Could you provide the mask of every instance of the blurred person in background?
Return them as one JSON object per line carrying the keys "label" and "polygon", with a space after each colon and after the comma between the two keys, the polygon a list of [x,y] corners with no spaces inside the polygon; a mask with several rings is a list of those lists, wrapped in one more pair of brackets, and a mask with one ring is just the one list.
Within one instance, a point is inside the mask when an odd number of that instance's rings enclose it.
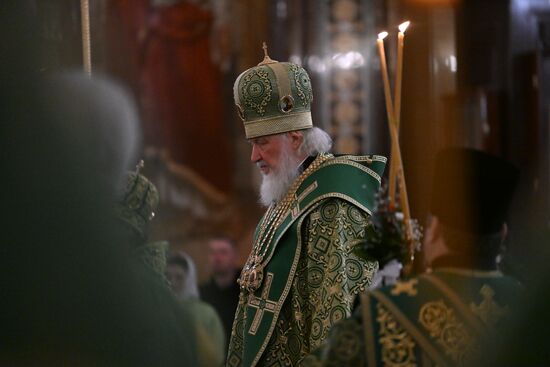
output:
{"label": "blurred person in background", "polygon": [[125,173],[135,158],[140,137],[134,105],[120,87],[100,78],[90,78],[77,73],[46,77],[38,73],[44,61],[32,9],[27,2],[0,2],[0,29],[4,37],[0,71],[0,133],[2,184],[0,192],[2,230],[0,234],[0,278],[2,293],[0,307],[0,364],[14,366],[57,366],[61,365],[84,366],[176,366],[196,364],[196,342],[190,320],[177,328],[171,327],[171,321],[154,307],[140,281],[139,270],[129,258],[122,244],[127,241],[112,207],[120,195]]}
{"label": "blurred person in background", "polygon": [[115,208],[118,217],[121,221],[127,239],[126,248],[133,259],[138,261],[141,266],[151,273],[151,277],[157,281],[159,285],[163,285],[162,289],[168,289],[168,283],[164,275],[166,264],[166,254],[168,245],[165,241],[153,242],[148,242],[149,236],[149,224],[155,215],[155,211],[158,206],[159,200],[159,195],[155,185],[139,172],[144,164],[142,160],[136,168],[136,172],[128,172],[126,176],[126,180],[124,189]]}
{"label": "blurred person in background", "polygon": [[201,299],[213,306],[222,320],[225,332],[225,345],[224,350],[227,351],[227,345],[230,340],[232,325],[239,298],[239,286],[237,282],[240,270],[238,267],[238,250],[235,242],[231,239],[226,237],[212,238],[208,243],[208,264],[211,275],[210,279],[205,283],[200,286]]}
{"label": "blurred person in background", "polygon": [[521,305],[511,316],[506,325],[504,331],[500,330],[485,344],[480,347],[487,352],[480,357],[477,366],[550,366],[550,333],[548,327],[550,320],[550,289],[548,283],[550,256],[550,228],[549,213],[544,210],[544,202],[526,207],[527,211],[522,211],[523,217],[523,225],[520,229],[520,235],[515,235],[516,241],[509,246],[517,245],[522,251],[528,250],[521,255],[524,267],[520,275],[523,277],[526,290],[524,294],[518,295],[518,304]]}
{"label": "blurred person in background", "polygon": [[132,103],[117,85],[97,78],[93,79],[74,73],[44,79],[20,80],[15,93],[4,94],[2,110],[2,146],[6,154],[2,160],[4,187],[2,191],[6,229],[2,234],[1,279],[5,282],[2,309],[1,356],[10,364],[147,366],[158,365],[175,366],[195,358],[195,339],[192,324],[184,311],[176,324],[173,313],[162,311],[171,308],[168,300],[151,298],[158,288],[128,256],[127,247],[121,245],[129,242],[116,217],[113,206],[120,194],[125,170],[135,155],[139,140],[136,115]]}
{"label": "blurred person in background", "polygon": [[225,353],[225,337],[222,323],[217,313],[213,307],[206,303],[200,300],[197,284],[197,278],[196,269],[193,261],[184,251],[180,251],[171,254],[167,260],[166,275],[173,293],[184,307],[191,315],[196,329],[198,338],[200,342],[198,351],[200,366],[219,366],[223,364]]}
{"label": "blurred person in background", "polygon": [[516,279],[502,274],[498,268],[498,260],[507,231],[507,213],[518,178],[518,170],[508,162],[479,151],[460,148],[449,148],[438,153],[432,190],[431,213],[425,232],[423,252],[429,268],[427,273],[414,278],[402,280],[392,285],[362,294],[361,304],[352,317],[335,325],[328,340],[305,360],[304,366],[367,366],[422,365],[453,366],[472,365],[484,350],[479,347],[491,331],[498,331],[492,337],[502,334],[506,321],[518,308],[518,299],[524,290]]}
{"label": "blurred person in background", "polygon": [[[155,185],[139,172],[144,164],[142,160],[135,171],[127,173],[123,192],[115,208],[118,217],[121,221],[126,244],[125,248],[139,273],[143,290],[147,292],[148,301],[154,305],[155,311],[166,318],[167,326],[175,330],[188,328],[190,320],[196,320],[197,314],[195,305],[191,303],[187,304],[181,304],[171,291],[169,282],[165,276],[165,272],[167,268],[167,260],[166,255],[169,244],[165,241],[149,242],[149,227],[159,203],[159,195]],[[171,344],[164,346],[166,353],[171,353],[171,349],[179,349],[177,342],[184,343],[185,341],[174,338]],[[202,344],[209,341],[202,340],[203,334],[199,327],[193,327],[198,344],[202,349]],[[210,366],[216,364],[202,364],[202,366]],[[203,360],[200,352],[198,360]]]}

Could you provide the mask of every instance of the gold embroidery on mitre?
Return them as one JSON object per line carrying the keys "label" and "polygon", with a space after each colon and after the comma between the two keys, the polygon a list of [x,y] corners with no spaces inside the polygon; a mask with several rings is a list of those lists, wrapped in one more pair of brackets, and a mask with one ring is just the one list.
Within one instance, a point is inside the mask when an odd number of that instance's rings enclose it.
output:
{"label": "gold embroidery on mitre", "polygon": [[243,83],[241,87],[241,92],[244,100],[244,104],[248,107],[254,109],[257,114],[264,117],[268,103],[271,99],[271,95],[273,90],[269,79],[269,75],[267,71],[260,69],[256,69],[247,74],[243,79]]}
{"label": "gold embroidery on mitre", "polygon": [[479,317],[487,326],[492,327],[504,316],[509,312],[509,308],[506,306],[502,307],[495,302],[493,297],[495,294],[494,290],[488,285],[483,285],[479,293],[483,296],[483,301],[478,305],[472,302],[470,306],[471,311]]}
{"label": "gold embroidery on mitre", "polygon": [[431,302],[425,303],[421,308],[419,314],[419,322],[428,332],[435,341],[442,346],[446,354],[458,365],[465,365],[468,356],[472,354],[473,338],[467,330],[463,323],[458,320],[452,308],[448,307],[442,300]]}
{"label": "gold embroidery on mitre", "polygon": [[412,279],[407,281],[405,280],[396,282],[394,285],[392,291],[391,289],[391,294],[396,296],[401,294],[402,293],[406,293],[410,296],[415,296],[417,295],[417,291],[416,286],[418,282],[418,280],[416,279]]}
{"label": "gold embroidery on mitre", "polygon": [[380,326],[379,335],[379,342],[381,346],[381,358],[384,366],[391,366],[410,367],[417,366],[415,354],[414,355],[415,344],[413,339],[398,323],[388,310],[380,304],[377,304],[377,317],[376,319]]}

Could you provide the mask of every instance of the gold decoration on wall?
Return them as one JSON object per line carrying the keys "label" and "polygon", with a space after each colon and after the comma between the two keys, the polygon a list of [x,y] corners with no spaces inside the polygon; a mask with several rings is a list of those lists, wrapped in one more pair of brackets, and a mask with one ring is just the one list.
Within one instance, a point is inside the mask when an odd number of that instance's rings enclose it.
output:
{"label": "gold decoration on wall", "polygon": [[334,148],[336,152],[347,154],[359,154],[362,149],[362,106],[364,99],[365,87],[361,81],[362,67],[364,63],[364,57],[361,53],[361,39],[363,31],[363,15],[359,10],[361,6],[361,2],[357,0],[335,0],[330,3],[330,26],[333,31],[329,43],[332,55],[331,80],[331,92],[330,96],[331,106],[331,120],[333,124],[331,134],[334,140]]}

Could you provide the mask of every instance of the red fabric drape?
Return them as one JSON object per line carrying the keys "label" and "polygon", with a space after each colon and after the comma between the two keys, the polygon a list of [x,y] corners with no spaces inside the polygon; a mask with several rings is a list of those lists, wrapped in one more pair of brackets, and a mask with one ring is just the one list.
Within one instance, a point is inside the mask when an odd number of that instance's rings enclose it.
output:
{"label": "red fabric drape", "polygon": [[211,12],[196,5],[182,1],[170,6],[150,7],[148,1],[140,0],[135,1],[119,0],[116,9],[128,43],[128,49],[136,59],[138,95],[143,117],[146,142],[167,148],[172,159],[192,169],[219,189],[229,191],[231,184],[231,168],[230,141],[223,117],[223,102],[221,98],[221,76],[210,55],[210,38],[214,19]]}

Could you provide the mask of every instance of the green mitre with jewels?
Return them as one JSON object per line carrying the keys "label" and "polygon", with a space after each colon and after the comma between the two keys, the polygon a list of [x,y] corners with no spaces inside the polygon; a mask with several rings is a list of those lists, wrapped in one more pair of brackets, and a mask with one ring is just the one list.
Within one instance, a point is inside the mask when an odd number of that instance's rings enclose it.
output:
{"label": "green mitre with jewels", "polygon": [[133,257],[139,260],[150,269],[157,273],[162,282],[167,284],[164,274],[166,266],[166,254],[168,250],[168,242],[164,241],[147,242],[148,236],[149,224],[154,216],[154,212],[157,208],[159,203],[159,195],[158,191],[153,183],[139,172],[145,164],[141,160],[135,171],[127,173],[123,191],[115,208],[116,213],[120,220],[137,236],[138,240],[135,247],[131,249]]}
{"label": "green mitre with jewels", "polygon": [[132,228],[133,231],[142,238],[146,238],[149,222],[155,216],[154,212],[158,206],[159,202],[159,195],[155,185],[139,172],[144,165],[142,160],[136,168],[136,171],[127,174],[122,196],[116,206],[116,212],[119,218]]}
{"label": "green mitre with jewels", "polygon": [[313,127],[311,115],[311,104],[313,97],[311,84],[309,76],[305,69],[296,64],[288,62],[279,62],[271,59],[267,54],[267,47],[264,42],[265,57],[263,61],[255,67],[248,69],[238,76],[234,85],[234,99],[240,116],[244,123],[246,138],[250,139],[258,137],[311,128]]}

